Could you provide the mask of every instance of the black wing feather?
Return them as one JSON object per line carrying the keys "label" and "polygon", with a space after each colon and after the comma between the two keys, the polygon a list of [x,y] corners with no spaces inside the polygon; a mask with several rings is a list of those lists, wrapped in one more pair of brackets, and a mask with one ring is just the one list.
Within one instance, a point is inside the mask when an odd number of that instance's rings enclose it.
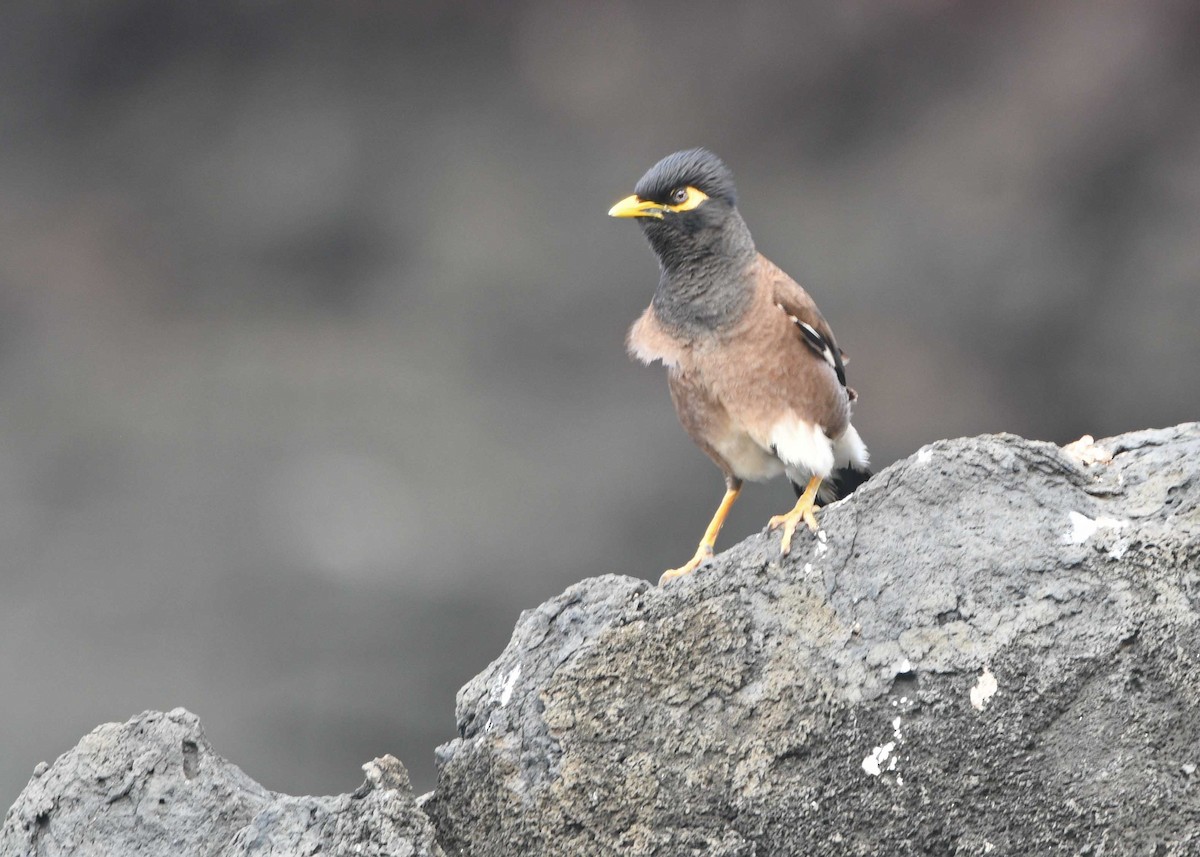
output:
{"label": "black wing feather", "polygon": [[[846,380],[843,356],[840,348],[826,340],[814,327],[804,322],[796,316],[789,313],[789,318],[800,330],[807,345],[833,368],[841,385],[846,387]],[[786,312],[786,308],[782,304],[778,306]]]}

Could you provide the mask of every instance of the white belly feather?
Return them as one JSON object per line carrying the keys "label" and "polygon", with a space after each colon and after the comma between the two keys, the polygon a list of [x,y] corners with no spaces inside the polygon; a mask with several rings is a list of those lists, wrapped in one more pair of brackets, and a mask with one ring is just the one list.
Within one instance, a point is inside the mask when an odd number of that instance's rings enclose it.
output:
{"label": "white belly feather", "polygon": [[748,434],[740,432],[732,432],[722,437],[714,439],[713,448],[727,464],[738,478],[751,481],[764,481],[785,472],[783,464],[769,449],[765,449]]}
{"label": "white belly feather", "polygon": [[868,451],[853,426],[848,426],[840,437],[831,440],[820,426],[809,423],[790,412],[787,416],[777,421],[772,428],[769,437],[756,439],[747,433],[734,431],[713,440],[715,450],[739,478],[752,481],[764,481],[786,472],[791,480],[803,486],[812,475],[827,479],[835,468],[848,466],[863,471],[868,465]]}

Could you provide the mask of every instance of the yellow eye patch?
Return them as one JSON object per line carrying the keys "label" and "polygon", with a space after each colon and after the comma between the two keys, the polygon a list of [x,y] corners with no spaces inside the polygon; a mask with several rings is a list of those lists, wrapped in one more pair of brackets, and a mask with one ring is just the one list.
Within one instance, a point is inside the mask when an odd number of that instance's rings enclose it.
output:
{"label": "yellow eye patch", "polygon": [[678,212],[685,211],[694,209],[709,198],[705,193],[692,186],[687,186],[686,191],[687,197],[681,202],[674,204],[663,206],[667,210]]}
{"label": "yellow eye patch", "polygon": [[705,193],[689,185],[686,189],[686,198],[677,203],[669,204],[661,204],[632,195],[620,201],[610,209],[609,215],[615,217],[650,217],[662,219],[666,211],[677,213],[694,209],[709,198]]}

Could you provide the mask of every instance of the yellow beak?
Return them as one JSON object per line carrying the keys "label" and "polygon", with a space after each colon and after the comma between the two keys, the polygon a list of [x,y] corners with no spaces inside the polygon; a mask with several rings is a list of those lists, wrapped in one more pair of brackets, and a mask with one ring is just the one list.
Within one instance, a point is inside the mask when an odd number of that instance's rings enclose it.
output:
{"label": "yellow beak", "polygon": [[615,204],[608,212],[609,216],[621,218],[652,217],[662,219],[665,207],[655,202],[641,199],[635,195],[631,195]]}

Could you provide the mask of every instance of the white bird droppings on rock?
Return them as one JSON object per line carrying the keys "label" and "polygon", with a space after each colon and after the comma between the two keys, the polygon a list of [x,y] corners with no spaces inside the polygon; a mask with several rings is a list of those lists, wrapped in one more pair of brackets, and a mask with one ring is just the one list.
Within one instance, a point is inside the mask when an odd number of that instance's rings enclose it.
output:
{"label": "white bird droppings on rock", "polygon": [[506,706],[510,700],[517,680],[521,671],[521,666],[519,663],[509,672],[504,681],[499,698],[499,703],[501,707]]}
{"label": "white bird droppings on rock", "polygon": [[973,707],[978,711],[982,711],[986,703],[998,691],[998,682],[986,665],[976,683],[970,691],[970,700]]}
{"label": "white bird droppings on rock", "polygon": [[[879,776],[884,770],[883,766],[888,760],[895,748],[895,742],[891,741],[883,745],[875,747],[863,760],[861,764],[862,768],[868,775]],[[894,769],[895,761],[893,757],[888,770]]]}
{"label": "white bird droppings on rock", "polygon": [[1100,529],[1105,528],[1119,529],[1124,527],[1127,522],[1108,517],[1101,517],[1094,520],[1074,510],[1068,512],[1068,517],[1071,527],[1071,531],[1063,536],[1062,543],[1067,544],[1081,544],[1086,541]]}
{"label": "white bird droppings on rock", "polygon": [[[875,747],[863,760],[861,764],[862,769],[869,775],[878,776],[885,771],[895,771],[897,767],[898,757],[895,750],[903,741],[901,727],[902,719],[898,716],[892,720],[892,740]],[[898,771],[896,777],[897,784],[903,784],[902,776]]]}

